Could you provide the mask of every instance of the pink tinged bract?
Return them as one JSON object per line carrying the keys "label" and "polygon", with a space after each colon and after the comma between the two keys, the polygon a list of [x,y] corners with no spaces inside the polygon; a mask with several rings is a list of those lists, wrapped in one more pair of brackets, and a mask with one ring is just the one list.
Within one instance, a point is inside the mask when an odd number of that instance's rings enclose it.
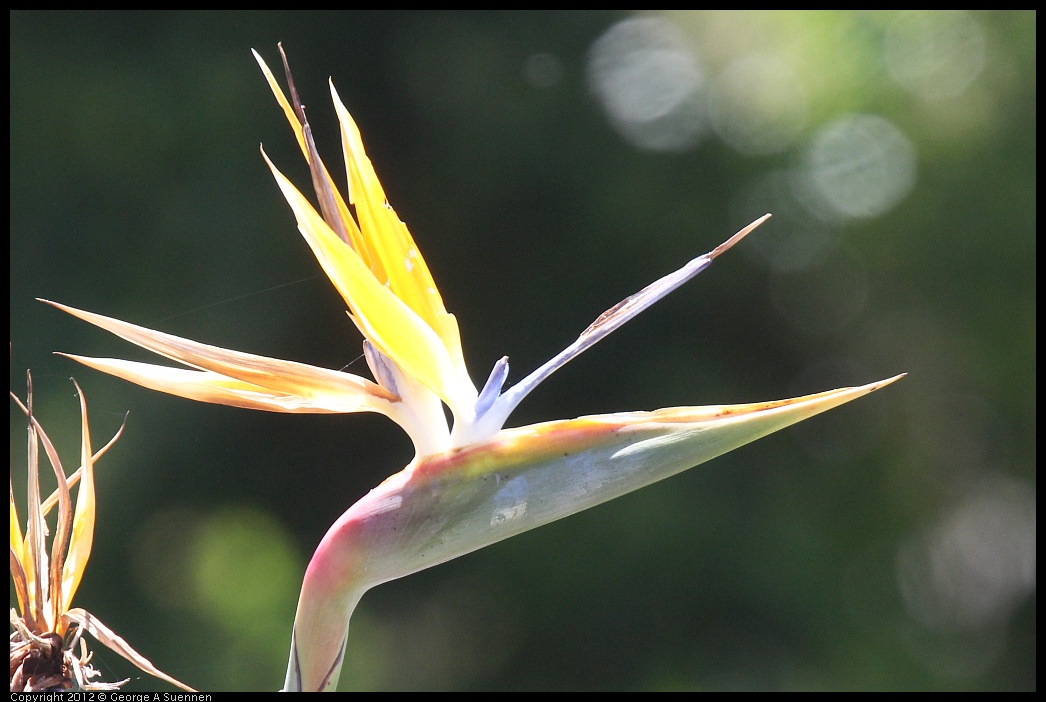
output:
{"label": "pink tinged bract", "polygon": [[295,620],[291,655],[284,690],[324,690],[336,687],[352,610],[364,592],[375,585],[421,570],[612,499],[678,473],[766,435],[884,387],[902,376],[875,383],[774,402],[702,407],[680,407],[654,411],[591,416],[503,430],[488,441],[420,459],[369,492],[338,519],[320,543],[307,570]]}

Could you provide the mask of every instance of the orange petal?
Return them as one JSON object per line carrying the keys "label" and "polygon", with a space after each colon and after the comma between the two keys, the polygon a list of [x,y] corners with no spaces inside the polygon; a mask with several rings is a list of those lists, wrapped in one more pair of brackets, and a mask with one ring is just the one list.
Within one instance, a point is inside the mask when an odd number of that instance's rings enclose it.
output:
{"label": "orange petal", "polygon": [[212,346],[141,327],[108,317],[80,310],[45,300],[41,300],[144,348],[184,364],[243,382],[248,385],[262,388],[275,396],[284,395],[324,404],[319,398],[340,397],[344,404],[388,414],[390,402],[394,402],[397,398],[379,385],[358,376],[295,362],[270,358]]}
{"label": "orange petal", "polygon": [[378,411],[372,398],[363,398],[357,393],[349,394],[329,393],[325,396],[317,394],[311,397],[274,392],[262,387],[208,371],[189,370],[116,359],[92,358],[69,354],[60,354],[95,369],[154,390],[198,401],[250,409],[289,413],[344,413],[362,411]]}

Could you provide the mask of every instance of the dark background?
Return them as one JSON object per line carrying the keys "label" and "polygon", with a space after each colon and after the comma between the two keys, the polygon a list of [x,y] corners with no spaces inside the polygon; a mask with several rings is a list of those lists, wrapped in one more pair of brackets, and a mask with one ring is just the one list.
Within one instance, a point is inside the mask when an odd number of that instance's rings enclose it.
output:
{"label": "dark background", "polygon": [[[255,47],[276,70],[283,41],[323,154],[338,179],[340,144],[326,82],[330,75],[357,121],[390,200],[410,228],[462,330],[466,359],[477,384],[504,353],[517,380],[566,345],[603,310],[769,211],[776,217],[708,271],[561,371],[524,402],[509,425],[602,412],[775,399],[910,373],[890,389],[733,452],[680,477],[368,593],[353,618],[342,689],[1035,689],[1035,561],[1035,13],[700,12],[687,14],[527,13],[55,13],[11,13],[11,388],[23,395],[25,369],[33,369],[37,412],[71,464],[78,453],[74,373],[87,395],[96,445],[109,438],[130,410],[127,434],[99,466],[99,521],[93,557],[76,599],[164,670],[203,690],[278,688],[303,567],[330,522],[411,456],[410,441],[381,416],[290,416],[204,405],[144,390],[73,364],[50,352],[158,360],[33,299],[43,297],[217,345],[366,374],[358,335],[306,247],[257,149],[258,145],[305,191],[308,171],[250,52]],[[102,648],[94,659],[108,680],[134,676],[127,690],[160,686]],[[24,420],[11,412],[15,493],[24,496]]]}

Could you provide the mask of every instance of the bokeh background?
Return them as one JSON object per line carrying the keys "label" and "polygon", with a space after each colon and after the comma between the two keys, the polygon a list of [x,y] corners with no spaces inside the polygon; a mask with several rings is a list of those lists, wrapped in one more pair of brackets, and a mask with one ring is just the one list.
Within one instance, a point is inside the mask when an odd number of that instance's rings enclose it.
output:
{"label": "bokeh background", "polygon": [[[70,374],[85,388],[96,442],[109,438],[130,411],[126,435],[100,465],[98,535],[79,601],[167,672],[203,690],[275,689],[282,683],[299,581],[312,549],[337,515],[411,458],[410,441],[382,416],[271,416],[155,394],[75,365],[51,351],[154,360],[130,345],[34,301],[40,296],[226,347],[364,373],[358,335],[310,254],[258,151],[258,143],[304,189],[308,171],[249,51],[253,46],[276,68],[278,40],[285,45],[322,152],[336,174],[341,147],[325,81],[331,76],[359,126],[391,200],[410,227],[462,329],[466,358],[478,383],[504,353],[517,380],[566,345],[603,310],[769,211],[775,217],[701,276],[558,373],[523,404],[510,424],[622,410],[774,399],[909,373],[894,386],[637,493],[368,593],[353,619],[342,689],[1028,690],[1036,688],[1035,267],[1036,37],[1035,12],[906,12],[60,13],[15,11],[11,18],[11,388],[24,395],[25,369],[33,369],[37,413],[71,463],[77,454],[77,407]],[[128,690],[161,687],[103,648],[94,659],[109,679],[132,676]],[[24,419],[11,411],[12,463],[18,499],[24,486]]]}

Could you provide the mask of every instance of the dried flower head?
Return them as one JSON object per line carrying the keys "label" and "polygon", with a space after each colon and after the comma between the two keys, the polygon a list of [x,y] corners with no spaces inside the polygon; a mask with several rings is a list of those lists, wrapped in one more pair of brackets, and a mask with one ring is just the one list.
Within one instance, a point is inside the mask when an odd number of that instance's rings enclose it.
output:
{"label": "dried flower head", "polygon": [[[79,690],[114,690],[128,681],[106,682],[94,680],[101,675],[90,663],[92,656],[82,635],[87,633],[146,672],[188,691],[193,689],[162,672],[85,609],[70,607],[91,553],[96,515],[94,463],[110,448],[122,432],[123,427],[96,453],[92,450],[84,395],[74,380],[80,400],[82,429],[80,467],[67,476],[52,441],[34,416],[32,406],[32,385],[30,376],[26,404],[11,392],[11,397],[28,419],[28,498],[26,528],[23,535],[14,496],[13,481],[10,488],[10,523],[11,573],[19,609],[11,609],[10,666],[12,692],[29,692]],[[40,497],[39,453],[42,446],[57,480],[57,488],[46,500]],[[57,507],[57,515],[49,550],[47,515]],[[79,484],[74,508],[70,490]]]}

